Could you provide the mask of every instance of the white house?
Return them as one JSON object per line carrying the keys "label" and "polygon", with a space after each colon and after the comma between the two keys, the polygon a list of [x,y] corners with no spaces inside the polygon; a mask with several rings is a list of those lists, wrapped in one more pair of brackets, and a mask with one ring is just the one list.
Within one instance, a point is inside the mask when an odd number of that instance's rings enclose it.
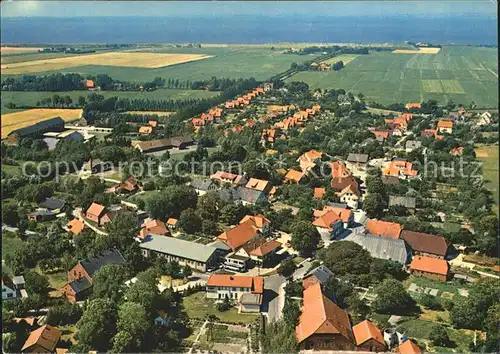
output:
{"label": "white house", "polygon": [[227,299],[235,301],[237,303],[240,312],[260,312],[260,308],[263,299],[264,285],[263,278],[258,276],[245,276],[221,274],[213,274],[208,278],[206,289],[206,297],[210,299],[216,299],[220,300]]}
{"label": "white house", "polygon": [[355,184],[349,184],[343,189],[339,192],[335,193],[340,197],[340,202],[346,204],[350,207],[354,209],[357,209],[361,194],[359,190]]}
{"label": "white house", "polygon": [[16,276],[12,278],[6,275],[2,275],[2,300],[15,299],[21,297],[27,297],[27,294],[24,288],[25,282],[23,276]]}
{"label": "white house", "polygon": [[169,323],[170,318],[167,316],[166,312],[165,312],[161,310],[161,311],[158,312],[158,316],[154,319],[154,324],[160,326],[167,326]]}
{"label": "white house", "polygon": [[483,125],[487,125],[491,124],[491,118],[492,116],[490,112],[486,111],[480,115],[480,116],[476,124],[481,126]]}

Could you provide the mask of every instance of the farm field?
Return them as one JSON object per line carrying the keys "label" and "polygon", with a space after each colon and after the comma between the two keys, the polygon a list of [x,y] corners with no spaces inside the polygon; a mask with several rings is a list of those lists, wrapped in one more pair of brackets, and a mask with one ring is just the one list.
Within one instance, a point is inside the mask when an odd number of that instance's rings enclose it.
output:
{"label": "farm field", "polygon": [[499,209],[499,182],[498,178],[499,174],[499,146],[483,146],[475,149],[476,155],[479,160],[483,163],[482,169],[482,173],[484,178],[486,182],[486,187],[492,191],[493,195],[496,205],[496,212],[498,215]]}
{"label": "farm field", "polygon": [[[165,100],[169,99],[178,100],[197,98],[201,99],[214,97],[218,95],[219,91],[191,90],[167,89],[160,89],[153,91],[146,91],[142,92],[134,91],[93,91],[98,94],[102,95],[106,98],[113,97],[136,99]],[[44,98],[50,98],[55,94],[62,96],[69,95],[75,104],[80,96],[88,97],[92,91],[76,90],[78,91],[51,92],[17,91],[1,91],[1,97],[2,103],[1,114],[12,112],[5,106],[8,102],[12,102],[19,106],[35,107],[37,102]]]}
{"label": "farm field", "polygon": [[3,46],[1,47],[0,48],[0,52],[2,55],[15,54],[28,53],[37,52],[43,48],[35,47],[15,47]]}
{"label": "farm field", "polygon": [[[257,80],[265,80],[276,74],[289,69],[292,62],[300,62],[310,60],[310,56],[304,55],[284,54],[282,49],[272,50],[268,47],[230,47],[179,48],[169,47],[151,49],[149,53],[170,53],[192,55],[207,55],[212,57],[207,59],[176,65],[159,68],[138,68],[119,66],[89,65],[62,69],[46,67],[38,70],[38,73],[59,72],[76,72],[82,75],[95,75],[105,73],[118,80],[134,82],[143,82],[150,81],[159,76],[166,79],[170,78],[182,80],[204,80],[209,79],[213,76],[228,78],[248,78],[253,77]],[[2,69],[2,79],[9,73]],[[132,54],[142,54],[135,52],[128,52]],[[145,53],[146,49],[140,49]]]}
{"label": "farm field", "polygon": [[341,88],[355,92],[362,92],[368,101],[374,101],[386,104],[398,102],[418,102],[424,100],[435,99],[442,103],[452,100],[456,103],[469,104],[472,100],[481,108],[496,108],[498,104],[498,70],[497,63],[498,57],[496,49],[479,47],[449,46],[444,48],[436,55],[406,54],[396,54],[389,52],[373,52],[368,55],[360,55],[349,63],[345,68],[339,71],[317,72],[301,72],[287,79],[287,81],[303,81],[307,83],[313,88]]}
{"label": "farm field", "polygon": [[2,64],[1,68],[4,74],[20,74],[37,72],[51,70],[55,70],[78,67],[90,64],[92,65],[113,66],[140,68],[157,68],[210,58],[212,56],[201,54],[189,54],[141,52],[110,52],[94,54],[73,56],[13,63],[9,64]]}
{"label": "farm field", "polygon": [[67,57],[72,57],[77,56],[76,54],[56,53],[45,53],[31,52],[29,53],[23,53],[6,55],[2,53],[0,60],[1,64],[9,64],[14,63],[27,62],[39,60],[48,59]]}
{"label": "farm field", "polygon": [[4,139],[11,131],[31,125],[41,121],[56,117],[60,117],[66,121],[72,121],[80,118],[82,114],[82,109],[32,109],[29,110],[6,114],[1,116],[2,121],[1,132],[1,138]]}
{"label": "farm field", "polygon": [[353,61],[354,60],[360,55],[357,54],[343,54],[329,59],[325,61],[324,62],[328,64],[333,64],[339,61],[341,61],[346,65]]}

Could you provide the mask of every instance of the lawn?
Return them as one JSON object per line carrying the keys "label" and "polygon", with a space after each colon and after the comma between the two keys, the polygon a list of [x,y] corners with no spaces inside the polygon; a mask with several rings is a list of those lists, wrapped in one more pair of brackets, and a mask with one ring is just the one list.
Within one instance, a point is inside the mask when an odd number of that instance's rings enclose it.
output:
{"label": "lawn", "polygon": [[499,161],[498,163],[499,155],[499,146],[482,146],[476,148],[476,154],[479,160],[483,163],[482,168],[482,173],[486,183],[486,187],[493,193],[493,197],[497,206],[495,210],[498,215],[499,197]]}
{"label": "lawn", "polygon": [[268,47],[230,47],[175,48],[168,47],[153,49],[151,51],[162,53],[205,54],[213,57],[195,62],[191,62],[173,66],[153,69],[145,68],[119,67],[90,65],[60,70],[57,72],[75,72],[85,75],[94,75],[105,73],[117,80],[139,82],[151,81],[157,76],[182,80],[204,80],[209,79],[213,76],[228,78],[248,78],[253,77],[257,80],[265,80],[276,74],[288,70],[292,62],[302,62],[310,59],[310,57],[291,54],[283,54],[283,49],[272,50]]}
{"label": "lawn", "polygon": [[[141,92],[137,91],[98,91],[97,93],[106,97],[115,97],[134,99],[165,100],[169,99],[178,100],[197,98],[209,98],[219,95],[218,91],[194,90],[166,89],[159,89],[154,91]],[[45,98],[51,98],[55,94],[62,96],[68,95],[72,98],[73,103],[77,103],[79,96],[88,97],[92,92],[90,91],[79,90],[75,91],[53,92],[35,92],[13,91],[1,91],[1,98],[2,102],[1,111],[2,114],[15,111],[4,106],[11,101],[18,106],[36,107],[37,102]]]}
{"label": "lawn", "polygon": [[2,164],[1,166],[1,170],[6,174],[10,176],[16,175],[21,173],[22,169],[21,170],[21,166],[10,165]]}
{"label": "lawn", "polygon": [[[3,232],[2,235],[2,260],[5,260],[6,256],[12,253],[15,248],[21,246],[23,242],[20,238],[13,236],[16,234]],[[7,269],[5,266],[2,268]]]}
{"label": "lawn", "polygon": [[313,88],[341,88],[354,92],[362,92],[368,101],[374,101],[386,104],[397,102],[419,102],[423,100],[435,99],[445,104],[450,99],[457,103],[469,104],[472,100],[480,107],[496,108],[498,104],[498,87],[497,50],[493,48],[454,46],[446,46],[437,55],[421,54],[397,54],[389,52],[373,52],[368,55],[359,55],[340,71],[316,72],[301,72],[287,79],[287,81],[303,81],[307,83]]}
{"label": "lawn", "polygon": [[204,292],[198,292],[183,298],[184,307],[189,317],[192,318],[204,319],[206,315],[214,315],[218,317],[221,322],[240,323],[246,324],[254,322],[259,316],[252,314],[239,314],[237,308],[234,307],[227,311],[223,312],[219,312],[216,307],[215,302],[211,299],[206,299]]}
{"label": "lawn", "polygon": [[423,277],[410,276],[405,282],[406,288],[408,288],[411,283],[415,283],[417,286],[438,289],[438,297],[444,292],[448,292],[458,295],[458,289],[468,289],[470,284],[466,283],[462,284],[456,280],[444,282],[438,281]]}

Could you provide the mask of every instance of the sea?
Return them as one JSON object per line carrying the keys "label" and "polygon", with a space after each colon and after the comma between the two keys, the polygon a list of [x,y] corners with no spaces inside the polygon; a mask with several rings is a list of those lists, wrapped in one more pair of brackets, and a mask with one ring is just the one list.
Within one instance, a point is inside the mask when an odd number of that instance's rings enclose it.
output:
{"label": "sea", "polygon": [[131,44],[150,43],[235,43],[256,44],[294,42],[327,43],[400,43],[406,41],[426,41],[434,44],[491,45],[498,45],[497,17],[465,15],[461,16],[427,17],[406,15],[375,17],[339,16],[324,15],[314,16],[298,16],[294,15],[278,16],[268,16],[264,14],[256,16],[243,15],[162,17],[74,17],[69,18],[29,17],[5,17],[1,19],[1,44],[59,44],[82,43]]}

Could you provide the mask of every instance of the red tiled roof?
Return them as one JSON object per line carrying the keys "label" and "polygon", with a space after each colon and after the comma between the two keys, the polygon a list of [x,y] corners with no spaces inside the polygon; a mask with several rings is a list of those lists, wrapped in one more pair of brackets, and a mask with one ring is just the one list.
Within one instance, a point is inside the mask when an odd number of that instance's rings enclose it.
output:
{"label": "red tiled roof", "polygon": [[293,182],[298,183],[301,181],[304,176],[304,173],[293,169],[290,169],[284,177],[284,180]]}
{"label": "red tiled roof", "polygon": [[377,220],[372,219],[368,221],[366,229],[371,234],[377,236],[387,237],[389,238],[398,239],[402,230],[402,226],[400,224],[396,223]]}
{"label": "red tiled roof", "polygon": [[67,223],[67,226],[70,232],[77,234],[81,232],[86,227],[85,223],[81,220],[77,218],[75,218]]}
{"label": "red tiled roof", "polygon": [[326,192],[326,189],[324,188],[314,188],[314,198],[317,199],[322,199]]}
{"label": "red tiled roof", "polygon": [[438,122],[437,127],[440,128],[452,128],[453,126],[453,122],[451,121],[447,121],[441,120],[439,121]]}
{"label": "red tiled roof", "polygon": [[318,283],[308,287],[303,293],[303,303],[302,310],[296,330],[297,341],[301,343],[315,333],[322,334],[339,334],[353,343],[353,335],[349,317],[346,311],[337,306],[337,305],[322,294],[321,285]]}
{"label": "red tiled roof", "polygon": [[342,208],[331,206],[326,206],[321,210],[314,210],[314,217],[319,217],[331,211],[335,212],[336,214],[340,216],[341,220],[344,222],[348,222],[351,216],[352,212],[352,210],[346,208]]}
{"label": "red tiled roof", "polygon": [[264,256],[268,254],[282,245],[280,242],[273,240],[266,242],[260,246],[251,251],[250,250],[250,255],[259,256],[259,257]]}
{"label": "red tiled roof", "polygon": [[431,257],[421,256],[415,256],[412,261],[410,268],[412,270],[416,270],[430,273],[443,275],[447,275],[449,270],[449,266],[448,262],[442,259],[435,258]]}
{"label": "red tiled roof", "polygon": [[398,348],[397,347],[397,352],[403,354],[421,354],[422,352],[420,348],[414,343],[410,340],[409,339],[404,342],[405,343],[400,344]]}
{"label": "red tiled roof", "polygon": [[261,214],[256,214],[258,215],[247,215],[243,217],[239,223],[241,224],[246,222],[249,220],[251,220],[254,224],[255,226],[259,228],[263,228],[266,225],[270,224],[270,220],[265,217],[265,216]]}
{"label": "red tiled roof", "polygon": [[354,336],[356,341],[356,345],[361,345],[368,340],[373,339],[385,346],[385,342],[381,332],[373,323],[367,320],[365,320],[352,327]]}
{"label": "red tiled roof", "polygon": [[258,235],[258,231],[255,225],[252,220],[248,220],[220,234],[217,238],[224,242],[234,250],[240,247],[248,242],[253,238]]}
{"label": "red tiled roof", "polygon": [[34,345],[39,346],[44,349],[48,352],[52,352],[55,348],[61,336],[61,331],[57,328],[49,325],[45,325],[33,331],[32,331],[21,350],[24,351],[34,346]]}
{"label": "red tiled roof", "polygon": [[100,215],[104,212],[105,208],[105,207],[95,202],[91,204],[91,205],[87,210],[86,214],[99,215]]}

